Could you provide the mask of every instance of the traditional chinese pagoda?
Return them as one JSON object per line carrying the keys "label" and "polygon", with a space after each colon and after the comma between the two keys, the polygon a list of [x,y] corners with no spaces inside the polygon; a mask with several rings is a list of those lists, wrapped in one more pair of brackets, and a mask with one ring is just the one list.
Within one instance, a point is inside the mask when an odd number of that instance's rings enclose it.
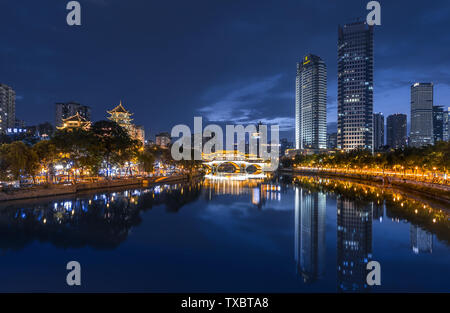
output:
{"label": "traditional chinese pagoda", "polygon": [[120,100],[120,104],[113,109],[106,112],[111,115],[107,118],[110,120],[117,123],[119,125],[125,129],[131,134],[133,131],[134,125],[130,122],[134,121],[130,118],[133,114],[128,111],[123,107],[122,102]]}
{"label": "traditional chinese pagoda", "polygon": [[62,120],[62,126],[58,127],[55,127],[59,130],[68,130],[70,131],[74,129],[78,129],[89,130],[91,126],[91,122],[86,119],[77,112],[76,114],[72,116]]}
{"label": "traditional chinese pagoda", "polygon": [[126,110],[123,106],[120,100],[120,104],[113,109],[106,112],[111,115],[108,118],[108,119],[118,124],[127,131],[131,138],[138,140],[144,144],[145,144],[145,132],[143,126],[136,126],[132,123],[133,119],[130,118],[133,114]]}

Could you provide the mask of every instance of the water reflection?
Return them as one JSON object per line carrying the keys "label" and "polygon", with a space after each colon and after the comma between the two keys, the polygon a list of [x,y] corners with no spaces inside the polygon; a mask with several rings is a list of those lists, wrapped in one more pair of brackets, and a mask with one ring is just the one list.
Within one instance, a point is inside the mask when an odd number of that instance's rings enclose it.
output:
{"label": "water reflection", "polygon": [[363,291],[367,289],[366,279],[367,273],[366,267],[372,256],[372,205],[348,199],[340,196],[337,200],[337,277],[338,283],[337,285],[338,291]]}
{"label": "water reflection", "polygon": [[168,212],[177,212],[182,206],[197,199],[200,195],[201,183],[195,183],[187,185],[164,185],[142,190],[132,190],[104,193],[89,196],[60,200],[35,202],[31,201],[24,201],[4,204],[0,205],[0,250],[17,250],[21,249],[35,240],[42,242],[49,242],[58,247],[71,248],[77,248],[85,246],[90,246],[100,249],[110,249],[114,248],[127,239],[130,229],[140,224],[142,220],[140,213],[158,205],[164,205]]}
{"label": "water reflection", "polygon": [[326,209],[326,195],[322,193],[315,193],[296,187],[295,192],[295,259],[297,266],[297,273],[303,277],[304,282],[311,283],[323,276],[325,265],[325,231]]}
{"label": "water reflection", "polygon": [[[177,258],[192,257],[186,266],[192,266],[205,258],[204,254],[197,259],[174,248],[178,243],[187,249],[197,246],[204,250],[205,255],[210,254],[209,246],[217,253],[217,243],[221,243],[222,258],[233,255],[234,268],[241,266],[242,275],[254,268],[243,265],[247,262],[253,266],[256,257],[268,257],[270,266],[287,269],[296,287],[306,285],[313,288],[326,282],[331,284],[333,289],[342,292],[366,292],[374,290],[366,285],[367,263],[373,260],[379,261],[385,250],[376,249],[377,228],[392,231],[392,227],[407,230],[397,233],[405,237],[392,239],[397,244],[402,244],[410,257],[421,259],[416,255],[424,255],[431,261],[430,254],[442,251],[442,244],[450,245],[450,216],[447,210],[437,204],[396,191],[358,183],[308,177],[280,177],[266,179],[236,180],[210,179],[186,184],[154,186],[149,188],[81,195],[72,198],[6,203],[0,205],[0,250],[20,250],[34,241],[64,248],[77,248],[88,246],[97,249],[115,249],[129,238],[130,230],[150,220],[175,230],[169,238],[176,238],[177,242],[166,242],[158,237],[161,231],[148,227],[145,238],[139,238],[139,243],[146,247],[160,244]],[[175,222],[181,215],[183,224],[190,224],[184,234]],[[163,215],[151,214],[144,217],[143,213],[156,207],[160,208]],[[157,259],[162,248],[151,250],[152,258]],[[389,257],[398,256],[404,261],[405,255],[395,255],[396,251],[389,251]],[[211,227],[219,219],[223,228]],[[151,244],[147,244],[150,237],[154,239]],[[161,268],[169,273],[171,268]],[[190,237],[190,233],[194,233],[197,237]],[[241,254],[235,258],[236,250]],[[246,210],[244,215],[238,210]],[[179,232],[183,238],[176,237]],[[390,243],[384,241],[383,246]]]}

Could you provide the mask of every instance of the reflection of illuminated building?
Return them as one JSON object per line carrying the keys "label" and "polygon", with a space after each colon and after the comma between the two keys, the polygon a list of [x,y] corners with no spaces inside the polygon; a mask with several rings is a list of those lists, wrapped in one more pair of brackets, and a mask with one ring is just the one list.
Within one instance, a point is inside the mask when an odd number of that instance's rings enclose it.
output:
{"label": "reflection of illuminated building", "polygon": [[433,235],[430,233],[417,226],[411,224],[410,227],[410,239],[411,247],[413,251],[415,254],[424,253],[432,253],[433,245]]}
{"label": "reflection of illuminated building", "polygon": [[366,266],[371,257],[372,247],[372,211],[369,205],[362,206],[353,201],[341,198],[337,200],[337,271],[338,291],[362,291],[367,290],[366,278],[367,272]]}
{"label": "reflection of illuminated building", "polygon": [[250,195],[251,199],[250,202],[260,208],[269,200],[280,201],[281,199],[281,186],[266,183],[263,183],[263,179],[234,180],[224,179],[218,179],[208,178],[203,182],[203,186],[206,187],[208,199],[210,200],[217,195],[233,195],[237,196],[242,195]]}
{"label": "reflection of illuminated building", "polygon": [[384,215],[384,204],[382,203],[372,203],[372,212],[373,220],[379,220],[381,223]]}
{"label": "reflection of illuminated building", "polygon": [[326,195],[322,193],[311,193],[295,187],[295,257],[298,273],[301,273],[305,282],[312,282],[324,275],[325,259],[325,251],[326,245],[325,241],[326,207]]}

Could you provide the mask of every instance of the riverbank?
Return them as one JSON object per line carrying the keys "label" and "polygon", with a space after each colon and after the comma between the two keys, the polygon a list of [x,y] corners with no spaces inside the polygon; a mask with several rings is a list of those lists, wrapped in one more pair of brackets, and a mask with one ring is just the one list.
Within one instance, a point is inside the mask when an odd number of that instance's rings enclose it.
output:
{"label": "riverbank", "polygon": [[415,193],[419,193],[423,196],[438,200],[446,203],[450,205],[450,186],[428,183],[393,177],[386,177],[363,174],[348,173],[327,171],[328,170],[306,169],[283,169],[278,171],[282,174],[301,175],[308,175],[333,178],[343,178],[363,182],[372,182],[383,188],[396,188]]}
{"label": "riverbank", "polygon": [[141,178],[133,178],[109,180],[104,180],[96,182],[82,183],[67,185],[51,185],[35,186],[8,192],[0,191],[0,202],[27,199],[62,196],[66,195],[75,194],[92,190],[117,188],[126,187],[146,187],[150,185],[161,184],[172,184],[186,182],[198,177],[202,176],[202,174],[184,174],[182,175],[177,175]]}

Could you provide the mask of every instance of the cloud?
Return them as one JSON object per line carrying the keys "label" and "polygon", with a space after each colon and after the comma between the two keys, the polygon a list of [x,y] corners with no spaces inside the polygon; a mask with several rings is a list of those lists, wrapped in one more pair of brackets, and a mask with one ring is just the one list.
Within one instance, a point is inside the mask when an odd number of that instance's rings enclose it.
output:
{"label": "cloud", "polygon": [[294,118],[287,116],[277,116],[277,106],[273,105],[270,111],[273,116],[268,116],[266,111],[268,102],[280,100],[291,100],[292,96],[289,92],[275,90],[280,83],[282,77],[281,73],[254,81],[211,88],[204,96],[203,100],[210,103],[197,110],[202,116],[212,122],[251,124],[255,124],[260,121],[265,124],[278,124],[281,131],[288,131],[294,128]]}

